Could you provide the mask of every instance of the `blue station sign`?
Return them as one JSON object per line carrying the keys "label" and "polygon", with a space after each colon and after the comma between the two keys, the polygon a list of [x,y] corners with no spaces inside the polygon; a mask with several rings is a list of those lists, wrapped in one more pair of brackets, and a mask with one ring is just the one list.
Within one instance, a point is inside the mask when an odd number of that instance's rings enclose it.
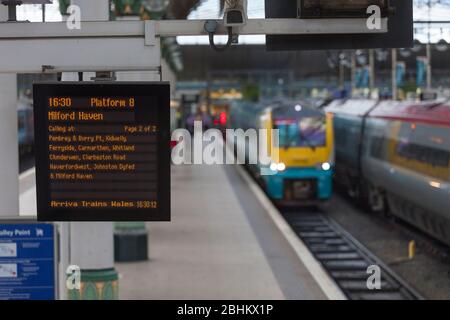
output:
{"label": "blue station sign", "polygon": [[55,254],[55,232],[53,224],[0,224],[0,300],[56,300]]}

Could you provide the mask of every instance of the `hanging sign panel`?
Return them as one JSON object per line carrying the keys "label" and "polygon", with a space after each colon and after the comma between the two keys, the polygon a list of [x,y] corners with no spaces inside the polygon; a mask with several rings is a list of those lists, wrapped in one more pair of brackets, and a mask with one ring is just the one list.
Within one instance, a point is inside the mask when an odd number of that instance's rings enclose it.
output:
{"label": "hanging sign panel", "polygon": [[34,84],[34,101],[36,152],[36,175],[38,220],[43,221],[170,221],[170,89],[168,83],[136,83],[132,82],[88,83],[59,82]]}
{"label": "hanging sign panel", "polygon": [[294,0],[265,0],[265,8],[266,18],[290,18],[313,19],[322,19],[324,27],[332,20],[347,24],[353,19],[369,19],[372,15],[372,11],[368,8],[376,5],[379,9],[379,17],[388,17],[388,33],[338,34],[323,34],[317,35],[313,34],[301,35],[266,35],[266,46],[268,51],[299,50],[319,50],[381,48],[407,48],[413,46],[413,7],[412,0]]}

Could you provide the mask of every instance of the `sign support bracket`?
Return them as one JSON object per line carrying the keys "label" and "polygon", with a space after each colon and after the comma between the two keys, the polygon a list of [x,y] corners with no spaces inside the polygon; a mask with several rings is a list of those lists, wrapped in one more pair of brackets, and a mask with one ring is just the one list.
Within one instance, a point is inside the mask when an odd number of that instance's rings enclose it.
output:
{"label": "sign support bracket", "polygon": [[[209,35],[204,29],[204,25],[207,20],[161,20],[159,21],[92,21],[82,22],[82,28],[72,30],[68,28],[65,22],[27,23],[0,23],[0,48],[3,58],[0,62],[0,73],[32,73],[119,71],[154,71],[159,69],[161,57],[160,48],[160,37],[193,36]],[[233,29],[238,35],[337,34],[365,34],[384,33],[388,32],[387,18],[383,18],[381,30],[369,30],[366,25],[366,19],[249,19],[247,25]],[[222,20],[216,20],[218,24],[217,35],[228,34]],[[69,53],[71,59],[66,59]]]}

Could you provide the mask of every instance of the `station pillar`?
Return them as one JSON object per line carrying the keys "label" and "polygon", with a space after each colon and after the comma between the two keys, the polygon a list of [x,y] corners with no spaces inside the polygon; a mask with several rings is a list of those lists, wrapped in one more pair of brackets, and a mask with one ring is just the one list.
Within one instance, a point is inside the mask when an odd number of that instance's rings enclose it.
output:
{"label": "station pillar", "polygon": [[79,266],[81,270],[81,290],[70,290],[67,297],[71,300],[114,300],[118,299],[118,275],[114,267],[113,230],[113,223],[90,223],[72,222],[70,225],[70,264]]}
{"label": "station pillar", "polygon": [[[112,222],[91,223],[89,222],[72,222],[68,228],[70,252],[69,257],[70,264],[77,266],[81,269],[81,289],[68,290],[68,299],[73,300],[114,300],[118,299],[118,275],[114,266],[113,226]],[[110,5],[110,0],[72,0],[71,4],[78,5],[81,9],[81,21],[109,21]],[[65,78],[63,74],[63,80],[70,80]],[[109,54],[105,51],[105,55]]]}
{"label": "station pillar", "polygon": [[[114,232],[114,247],[115,261],[120,262],[135,262],[148,260],[148,230],[145,222],[116,222]],[[160,81],[160,75],[158,71],[133,71],[131,72],[117,72],[116,75],[118,81]],[[140,20],[139,12],[131,12],[136,15],[118,16],[117,15],[116,20]]]}
{"label": "station pillar", "polygon": [[[0,74],[0,159],[0,217],[19,216],[19,182],[18,178],[19,170],[18,139],[17,93],[17,74]],[[0,4],[0,21],[5,22],[8,18],[8,11],[6,6]]]}
{"label": "station pillar", "polygon": [[[148,241],[149,233],[145,222],[115,222],[114,238],[115,256],[115,261],[120,262],[135,262],[148,260]],[[136,72],[117,72],[116,75],[118,81],[160,81],[160,76],[159,72],[148,71]]]}

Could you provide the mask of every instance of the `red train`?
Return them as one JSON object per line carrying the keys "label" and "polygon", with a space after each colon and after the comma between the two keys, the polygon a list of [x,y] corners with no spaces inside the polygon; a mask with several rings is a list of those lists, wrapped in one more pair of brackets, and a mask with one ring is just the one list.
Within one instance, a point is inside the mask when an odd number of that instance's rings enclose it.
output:
{"label": "red train", "polygon": [[334,120],[336,147],[336,180],[345,186],[351,195],[368,204],[373,211],[388,211],[450,246],[450,101],[413,102],[379,101],[351,99],[349,100],[333,101],[326,109],[334,114]]}

